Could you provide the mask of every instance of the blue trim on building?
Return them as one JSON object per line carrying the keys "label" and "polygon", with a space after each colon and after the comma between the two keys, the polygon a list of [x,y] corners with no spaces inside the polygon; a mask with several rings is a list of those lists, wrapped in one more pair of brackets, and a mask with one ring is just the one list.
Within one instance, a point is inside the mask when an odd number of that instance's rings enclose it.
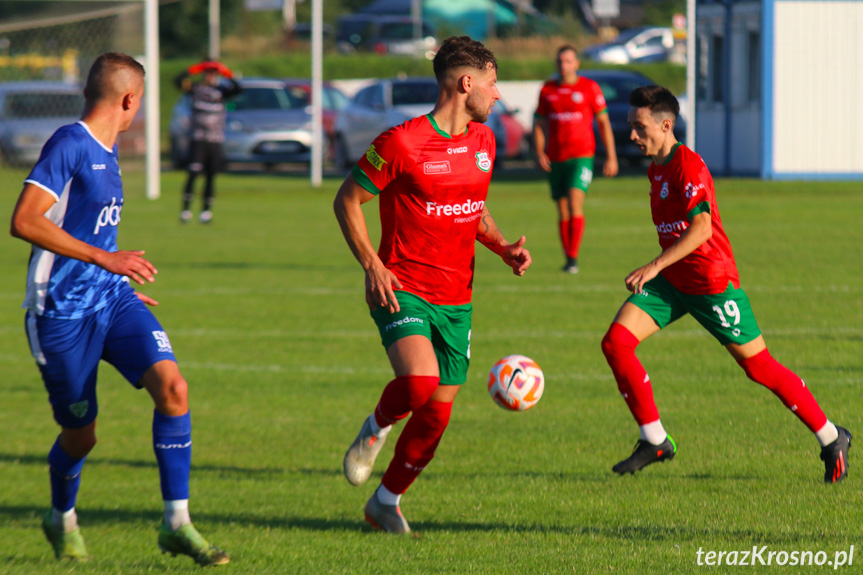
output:
{"label": "blue trim on building", "polygon": [[762,104],[762,144],[761,175],[762,179],[769,179],[773,177],[773,130],[774,102],[773,98],[774,88],[773,82],[774,76],[774,43],[775,39],[774,16],[775,0],[763,0],[762,5]]}

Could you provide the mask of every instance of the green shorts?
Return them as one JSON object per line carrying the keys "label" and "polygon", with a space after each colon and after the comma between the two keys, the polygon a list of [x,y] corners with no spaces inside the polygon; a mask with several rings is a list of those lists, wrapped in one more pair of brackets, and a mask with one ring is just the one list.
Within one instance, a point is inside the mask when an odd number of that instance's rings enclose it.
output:
{"label": "green shorts", "polygon": [[699,295],[683,294],[661,275],[644,284],[642,294],[633,294],[627,300],[649,314],[661,329],[688,313],[692,315],[704,328],[724,346],[731,344],[741,345],[749,342],[761,335],[749,301],[743,289],[735,289],[730,282],[725,292],[719,294]]}
{"label": "green shorts", "polygon": [[472,304],[456,305],[434,305],[420,297],[405,291],[395,291],[401,310],[391,314],[386,309],[376,308],[370,312],[379,330],[384,347],[387,348],[399,339],[412,335],[423,335],[431,341],[438,361],[441,381],[440,385],[460,385],[465,382],[470,360],[470,347]]}
{"label": "green shorts", "polygon": [[551,169],[549,175],[549,180],[552,200],[557,200],[568,197],[570,189],[579,189],[586,194],[593,177],[594,157],[589,157],[571,159],[561,162],[551,162]]}

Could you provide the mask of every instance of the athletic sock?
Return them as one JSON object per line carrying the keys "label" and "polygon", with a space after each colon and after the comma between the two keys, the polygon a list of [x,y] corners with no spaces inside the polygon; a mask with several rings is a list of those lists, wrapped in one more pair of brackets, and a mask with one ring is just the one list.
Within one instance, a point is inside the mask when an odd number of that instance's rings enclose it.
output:
{"label": "athletic sock", "polygon": [[154,410],[152,430],[154,450],[159,468],[162,498],[165,501],[189,500],[189,480],[191,461],[191,450],[192,444],[190,411],[181,416],[170,416],[164,415]]}
{"label": "athletic sock", "polygon": [[388,505],[399,505],[400,499],[403,494],[397,493],[393,493],[382,484],[381,484],[376,491],[376,495],[381,504]]}
{"label": "athletic sock", "polygon": [[76,459],[70,455],[59,445],[59,435],[48,455],[49,470],[53,509],[62,514],[74,508],[80,485],[80,475],[86,458]]}
{"label": "athletic sock", "polygon": [[187,498],[182,500],[164,501],[164,523],[172,532],[187,524],[191,523]]}
{"label": "athletic sock", "polygon": [[636,421],[640,426],[660,420],[655,403],[649,377],[634,353],[639,341],[629,330],[619,323],[613,323],[601,342],[602,350],[611,368],[617,383],[619,390]]}
{"label": "athletic sock", "polygon": [[385,438],[388,434],[392,428],[392,424],[381,427],[378,423],[374,413],[372,413],[368,418],[368,420],[372,433],[377,437],[381,439]]}
{"label": "athletic sock", "polygon": [[576,216],[569,220],[570,224],[569,233],[569,249],[567,253],[568,257],[578,258],[581,243],[585,225],[585,220],[584,216]]}
{"label": "athletic sock", "polygon": [[822,410],[801,378],[770,356],[768,348],[752,357],[738,361],[750,379],[768,388],[814,433],[820,431],[828,421]]}
{"label": "athletic sock", "polygon": [[65,533],[68,533],[78,529],[77,516],[74,506],[72,509],[65,511],[60,511],[55,508],[52,508],[52,517],[51,522],[54,527],[61,530]]}
{"label": "athletic sock", "polygon": [[838,430],[834,424],[828,420],[822,428],[815,432],[816,437],[822,447],[823,447],[832,443],[838,439]]}
{"label": "athletic sock", "polygon": [[374,413],[374,417],[379,428],[383,428],[407,417],[410,413],[426,403],[437,388],[440,381],[440,377],[424,376],[400,376],[391,381],[385,388]]}
{"label": "athletic sock", "polygon": [[415,411],[402,432],[396,445],[394,456],[383,477],[382,483],[391,493],[403,494],[433,458],[438,445],[450,419],[452,404],[433,400],[429,400],[426,404]]}
{"label": "athletic sock", "polygon": [[647,424],[639,425],[641,435],[641,439],[647,441],[653,445],[657,446],[664,442],[667,437],[667,433],[662,425],[660,419]]}
{"label": "athletic sock", "polygon": [[561,242],[563,248],[564,254],[568,257],[570,257],[570,244],[571,246],[570,238],[571,234],[570,229],[570,225],[571,219],[565,220],[559,220],[559,231]]}

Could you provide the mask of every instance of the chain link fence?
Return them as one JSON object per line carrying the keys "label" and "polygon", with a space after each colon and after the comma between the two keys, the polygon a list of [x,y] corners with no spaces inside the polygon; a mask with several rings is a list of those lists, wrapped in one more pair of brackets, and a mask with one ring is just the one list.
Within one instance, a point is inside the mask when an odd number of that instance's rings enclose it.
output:
{"label": "chain link fence", "polygon": [[[17,195],[23,180],[37,159],[44,143],[56,129],[79,119],[84,103],[83,88],[89,68],[98,55],[107,51],[125,52],[143,61],[144,47],[144,24],[143,3],[139,1],[97,2],[21,2],[17,0],[0,0],[0,132],[0,180]],[[144,111],[143,106],[129,131],[122,134],[118,142],[120,163],[125,172],[130,170],[143,172],[145,147]]]}

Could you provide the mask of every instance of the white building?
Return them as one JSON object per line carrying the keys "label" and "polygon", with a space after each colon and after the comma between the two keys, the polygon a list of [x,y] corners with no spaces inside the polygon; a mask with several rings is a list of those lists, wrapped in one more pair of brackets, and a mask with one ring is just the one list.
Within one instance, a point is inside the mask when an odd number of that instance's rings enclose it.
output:
{"label": "white building", "polygon": [[696,30],[695,95],[696,127],[695,148],[715,175],[759,176],[766,179],[863,179],[863,37],[863,0],[696,0]]}

